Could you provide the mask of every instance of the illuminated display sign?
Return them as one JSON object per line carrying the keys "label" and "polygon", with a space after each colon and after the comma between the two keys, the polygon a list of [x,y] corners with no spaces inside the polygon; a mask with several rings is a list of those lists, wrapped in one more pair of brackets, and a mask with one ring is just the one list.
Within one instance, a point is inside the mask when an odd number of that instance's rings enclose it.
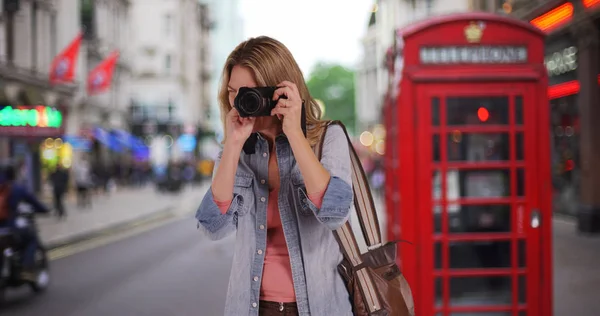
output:
{"label": "illuminated display sign", "polygon": [[60,135],[64,129],[63,122],[63,113],[59,110],[55,108],[47,106],[40,105],[38,106],[7,106],[0,109],[0,135],[29,136],[46,136],[51,137]]}
{"label": "illuminated display sign", "polygon": [[8,106],[0,110],[0,126],[20,126],[43,127],[60,128],[62,124],[62,113],[55,109],[47,106],[23,107],[17,107],[15,108]]}
{"label": "illuminated display sign", "polygon": [[554,85],[571,81],[577,80],[578,58],[578,51],[574,39],[567,35],[565,35],[546,42],[544,63],[546,67],[549,79],[549,85]]}
{"label": "illuminated display sign", "polygon": [[448,64],[507,64],[526,63],[528,60],[528,49],[524,46],[502,46],[479,45],[475,46],[455,46],[433,47],[421,47],[419,54],[421,64],[435,64],[439,65]]}
{"label": "illuminated display sign", "polygon": [[548,71],[548,74],[550,77],[562,75],[572,71],[574,71],[578,68],[577,59],[577,55],[578,51],[575,46],[570,46],[560,51],[552,53],[551,55],[545,57],[545,64]]}

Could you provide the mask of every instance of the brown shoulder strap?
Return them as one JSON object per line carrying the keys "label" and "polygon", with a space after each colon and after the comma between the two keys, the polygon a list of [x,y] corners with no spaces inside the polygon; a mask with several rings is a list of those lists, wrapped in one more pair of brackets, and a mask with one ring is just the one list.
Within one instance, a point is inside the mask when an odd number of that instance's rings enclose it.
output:
{"label": "brown shoulder strap", "polygon": [[[320,161],[321,160],[324,138],[329,126],[335,124],[341,126],[346,136],[348,143],[352,165],[352,180],[354,196],[354,202],[362,232],[366,242],[369,247],[375,246],[381,244],[381,235],[378,220],[369,186],[360,161],[348,135],[345,127],[340,121],[329,121],[321,137],[320,141],[315,147],[315,153]],[[357,280],[363,298],[369,310],[369,314],[373,313],[382,309],[381,301],[377,293],[374,281],[364,266],[360,250],[357,245],[356,238],[350,225],[349,221],[334,231],[334,235],[340,246],[342,252],[347,261],[355,268]]]}
{"label": "brown shoulder strap", "polygon": [[327,128],[332,125],[339,125],[343,130],[347,138],[350,154],[352,166],[352,182],[354,194],[354,203],[362,233],[365,239],[366,244],[370,247],[381,244],[381,232],[375,206],[368,181],[361,163],[349,137],[345,126],[339,121],[329,121],[326,126],[319,143],[315,148],[315,153],[320,161],[322,154],[322,149]]}

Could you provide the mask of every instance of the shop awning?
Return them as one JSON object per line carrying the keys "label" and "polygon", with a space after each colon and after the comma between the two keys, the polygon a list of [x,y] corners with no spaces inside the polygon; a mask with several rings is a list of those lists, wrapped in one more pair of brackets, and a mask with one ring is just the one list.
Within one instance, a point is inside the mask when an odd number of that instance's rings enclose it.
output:
{"label": "shop awning", "polygon": [[141,139],[124,130],[115,129],[113,132],[120,143],[130,149],[136,149],[145,148],[147,147]]}
{"label": "shop awning", "polygon": [[74,151],[87,152],[89,152],[91,148],[91,143],[88,138],[78,136],[76,135],[64,135],[62,138],[65,143],[69,143],[72,147]]}
{"label": "shop awning", "polygon": [[144,160],[148,158],[150,153],[149,149],[141,139],[137,137],[126,131],[118,129],[112,130],[118,142],[123,146],[130,149],[136,159]]}
{"label": "shop awning", "polygon": [[119,153],[123,151],[123,147],[114,135],[109,131],[99,127],[95,127],[93,130],[93,136],[97,141],[111,150]]}

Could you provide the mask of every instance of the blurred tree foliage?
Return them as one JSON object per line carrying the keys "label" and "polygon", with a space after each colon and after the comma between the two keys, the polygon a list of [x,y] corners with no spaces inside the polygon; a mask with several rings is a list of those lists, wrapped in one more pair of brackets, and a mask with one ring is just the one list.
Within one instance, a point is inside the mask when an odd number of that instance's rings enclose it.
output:
{"label": "blurred tree foliage", "polygon": [[346,125],[350,133],[355,134],[355,128],[356,115],[355,106],[355,75],[354,71],[338,64],[320,62],[316,64],[308,77],[307,85],[312,97],[320,100],[324,103],[325,109],[324,119],[340,120]]}

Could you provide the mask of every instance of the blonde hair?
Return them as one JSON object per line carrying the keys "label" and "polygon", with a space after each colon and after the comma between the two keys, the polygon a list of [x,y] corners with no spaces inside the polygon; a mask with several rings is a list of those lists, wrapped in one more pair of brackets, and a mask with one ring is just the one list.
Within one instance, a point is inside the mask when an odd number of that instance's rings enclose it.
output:
{"label": "blonde hair", "polygon": [[[312,147],[319,141],[323,131],[324,125],[320,118],[322,114],[321,109],[316,100],[311,97],[303,75],[297,63],[285,45],[275,39],[265,36],[251,38],[238,45],[229,55],[224,65],[218,97],[223,127],[225,127],[225,119],[232,106],[229,102],[228,86],[233,66],[241,66],[250,69],[258,86],[274,86],[286,80],[296,84],[301,97],[305,102],[305,109],[307,128],[307,138]],[[227,137],[225,133],[223,143]]]}

